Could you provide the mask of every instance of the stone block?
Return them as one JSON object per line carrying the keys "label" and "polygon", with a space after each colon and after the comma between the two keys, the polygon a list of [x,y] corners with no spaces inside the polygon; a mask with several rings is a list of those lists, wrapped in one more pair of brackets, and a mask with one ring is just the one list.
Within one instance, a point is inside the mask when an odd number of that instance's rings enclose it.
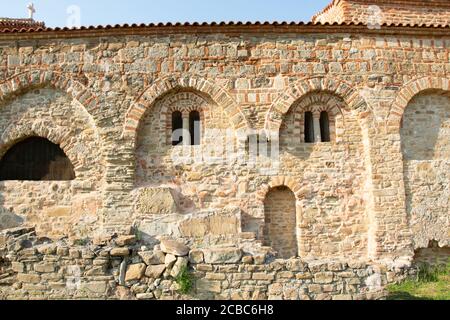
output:
{"label": "stone block", "polygon": [[110,255],[113,257],[126,257],[130,255],[130,251],[129,248],[115,248],[110,251]]}
{"label": "stone block", "polygon": [[146,265],[142,263],[141,264],[137,264],[129,265],[127,268],[125,279],[126,282],[130,281],[139,280],[142,278],[146,270]]}
{"label": "stone block", "polygon": [[193,264],[200,264],[204,262],[204,256],[203,251],[199,250],[191,250],[189,254],[189,262]]}
{"label": "stone block", "polygon": [[210,264],[235,264],[240,263],[241,259],[242,259],[243,253],[241,249],[231,248],[219,248],[217,249],[211,249],[203,250],[204,255],[205,263]]}
{"label": "stone block", "polygon": [[351,295],[336,295],[332,297],[333,300],[344,301],[353,300]]}
{"label": "stone block", "polygon": [[153,294],[154,293],[139,293],[141,294],[137,294],[136,297],[137,300],[151,300],[155,298]]}
{"label": "stone block", "polygon": [[145,275],[149,278],[153,279],[157,279],[161,277],[166,269],[166,265],[164,264],[162,265],[152,265],[147,267],[145,273]]}
{"label": "stone block", "polygon": [[185,245],[179,242],[172,240],[162,240],[160,246],[162,251],[167,254],[171,254],[175,256],[180,257],[186,256],[189,254],[190,248]]}
{"label": "stone block", "polygon": [[177,261],[177,257],[173,255],[169,254],[168,253],[165,257],[165,264],[168,269],[171,269],[176,262]]}
{"label": "stone block", "polygon": [[266,281],[273,281],[275,279],[275,275],[274,274],[264,273],[254,273],[252,277],[253,280]]}
{"label": "stone block", "polygon": [[82,283],[80,286],[80,291],[87,291],[89,295],[89,293],[100,294],[104,294],[106,291],[108,286],[106,281],[92,281],[92,282]]}
{"label": "stone block", "polygon": [[170,274],[173,278],[175,278],[179,275],[183,268],[187,267],[188,265],[188,258],[186,257],[178,257],[178,258],[173,267]]}
{"label": "stone block", "polygon": [[115,241],[118,246],[122,246],[133,245],[136,243],[137,239],[135,235],[129,235],[127,236],[119,236]]}
{"label": "stone block", "polygon": [[172,195],[171,189],[167,188],[143,188],[140,192],[137,202],[137,209],[139,213],[144,214],[171,214],[177,212],[177,206],[175,201]]}
{"label": "stone block", "polygon": [[160,265],[165,263],[165,254],[161,251],[145,251],[137,253],[148,266],[153,265]]}
{"label": "stone block", "polygon": [[41,279],[40,275],[36,274],[26,274],[20,273],[17,275],[17,279],[19,282],[36,284],[39,283]]}
{"label": "stone block", "polygon": [[12,270],[17,273],[24,273],[25,271],[25,264],[20,262],[12,262]]}
{"label": "stone block", "polygon": [[334,279],[334,273],[330,272],[319,272],[314,275],[314,281],[319,284],[325,284],[332,283]]}
{"label": "stone block", "polygon": [[51,273],[55,271],[55,264],[53,263],[49,263],[43,262],[34,265],[34,269],[36,272],[43,273]]}
{"label": "stone block", "polygon": [[221,282],[219,281],[213,281],[202,279],[196,281],[196,288],[198,292],[205,292],[221,293]]}
{"label": "stone block", "polygon": [[195,216],[180,222],[179,227],[181,234],[186,237],[203,237],[209,235],[228,235],[232,234],[234,235],[240,232],[239,226],[241,225],[239,215],[237,211],[230,213],[225,213],[221,212],[216,214],[208,214],[201,216]]}

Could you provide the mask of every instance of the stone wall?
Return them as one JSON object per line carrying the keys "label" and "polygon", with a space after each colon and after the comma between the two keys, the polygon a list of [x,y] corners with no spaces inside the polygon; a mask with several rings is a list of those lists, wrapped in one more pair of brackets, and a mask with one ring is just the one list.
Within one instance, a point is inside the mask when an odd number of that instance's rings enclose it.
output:
{"label": "stone wall", "polygon": [[448,247],[439,247],[439,243],[436,241],[430,241],[429,247],[418,249],[415,253],[414,260],[418,265],[425,264],[429,266],[440,267],[446,266],[449,264],[450,248]]}
{"label": "stone wall", "polygon": [[[54,242],[47,238],[36,237],[35,230],[28,228],[15,228],[0,233],[0,299],[34,300],[39,299],[105,299],[114,300],[191,299],[262,300],[271,299],[340,300],[381,299],[387,295],[383,288],[387,284],[413,274],[414,270],[409,268],[410,263],[399,261],[391,267],[369,264],[363,261],[306,261],[299,259],[277,260],[268,254],[252,255],[237,247],[196,250],[191,250],[182,243],[164,239],[152,250],[138,243],[135,236],[113,236],[94,239],[82,244],[70,244],[64,239]],[[192,282],[192,290],[186,295],[181,294],[177,277],[187,265]]]}
{"label": "stone wall", "polygon": [[101,218],[97,215],[102,203],[101,189],[104,171],[104,162],[97,152],[100,147],[100,138],[91,117],[82,105],[75,102],[64,93],[55,89],[45,88],[36,89],[31,87],[17,98],[11,101],[3,103],[0,121],[0,129],[2,133],[0,154],[3,156],[9,148],[19,141],[31,136],[40,136],[60,145],[74,166],[76,177],[76,181],[61,182],[57,181],[39,182],[10,181],[2,182],[0,186],[1,193],[0,200],[1,204],[0,229],[20,225],[25,215],[29,224],[37,226],[38,232],[51,237],[57,237],[63,235],[76,235],[91,234],[93,230],[86,225],[97,223]]}
{"label": "stone wall", "polygon": [[[35,227],[39,237],[49,237],[55,240],[67,235],[71,242],[113,233],[127,234],[130,227],[152,248],[162,236],[183,240],[193,249],[237,247],[253,254],[260,254],[269,235],[274,214],[264,206],[273,189],[287,187],[294,196],[283,205],[291,212],[295,206],[295,225],[289,225],[289,239],[297,239],[297,259],[319,261],[333,259],[363,260],[367,263],[381,262],[386,265],[401,258],[412,259],[415,249],[426,248],[430,240],[438,240],[441,247],[449,246],[448,198],[445,193],[448,187],[448,153],[442,152],[438,159],[420,160],[405,158],[401,148],[438,130],[437,115],[442,119],[438,150],[445,150],[448,106],[444,96],[450,91],[449,36],[446,28],[392,27],[370,30],[365,26],[251,26],[174,26],[68,32],[49,31],[0,35],[0,100],[1,156],[18,140],[31,136],[42,136],[60,145],[75,166],[76,180],[69,182],[1,182],[0,229],[21,225]],[[200,110],[202,122],[202,143],[198,146],[171,146],[170,141],[170,119],[172,110],[187,111]],[[320,112],[326,110],[331,116],[331,142],[304,143],[302,122],[305,111]],[[250,138],[264,132],[272,147],[280,142],[279,161],[271,162],[262,153],[252,159],[247,148]],[[269,267],[259,261],[260,272],[270,273]],[[414,131],[416,125],[426,130],[423,135]],[[417,114],[423,107],[434,114]],[[424,117],[434,122],[429,126],[423,123]],[[221,280],[221,290],[228,289]]]}
{"label": "stone wall", "polygon": [[448,246],[450,188],[450,98],[436,94],[424,94],[415,97],[409,104],[404,115],[401,132],[402,142],[402,150],[405,162],[404,167],[407,212],[413,234],[415,249],[428,247],[428,243],[432,240],[438,241],[441,246]]}

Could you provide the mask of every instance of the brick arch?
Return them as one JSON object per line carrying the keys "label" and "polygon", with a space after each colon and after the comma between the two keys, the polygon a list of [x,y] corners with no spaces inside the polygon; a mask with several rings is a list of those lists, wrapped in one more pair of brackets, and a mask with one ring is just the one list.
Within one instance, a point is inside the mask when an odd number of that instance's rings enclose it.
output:
{"label": "brick arch", "polygon": [[[329,119],[330,142],[336,142],[342,140],[341,136],[337,137],[337,127],[344,128],[346,124],[346,119],[342,110],[346,109],[347,107],[344,101],[337,95],[326,92],[313,92],[305,95],[294,103],[283,118],[282,125],[280,129],[280,141],[288,139],[294,139],[293,142],[298,140],[301,136],[301,142],[304,142],[305,134],[305,128],[304,124],[305,118],[305,112],[309,111],[315,114],[324,111],[328,113]],[[290,131],[287,135],[287,131]]]}
{"label": "brick arch", "polygon": [[221,107],[235,129],[239,132],[247,131],[250,128],[249,123],[240,108],[231,96],[221,87],[210,80],[193,77],[180,78],[176,77],[168,77],[157,81],[151,87],[147,88],[132,106],[131,106],[126,115],[123,131],[123,137],[132,139],[133,143],[136,141],[140,123],[143,119],[147,111],[152,108],[156,101],[167,93],[179,89],[192,89],[201,93],[208,95],[215,103]]}
{"label": "brick arch", "polygon": [[305,190],[294,178],[286,176],[275,176],[277,177],[272,177],[271,181],[267,184],[263,185],[257,193],[256,197],[258,202],[263,204],[266,197],[270,190],[279,187],[286,187],[290,189],[295,195],[297,202],[303,199],[305,195]]}
{"label": "brick arch", "polygon": [[95,118],[94,114],[98,106],[99,100],[85,85],[71,77],[55,71],[33,70],[17,74],[0,83],[0,102],[4,102],[13,97],[17,94],[23,91],[34,88],[40,88],[49,85],[54,88],[64,91],[81,104],[91,117]]}
{"label": "brick arch", "polygon": [[26,124],[10,126],[2,133],[0,141],[0,160],[10,148],[21,141],[31,137],[38,137],[47,139],[51,142],[60,146],[73,165],[76,173],[79,165],[78,161],[72,156],[71,149],[75,146],[70,142],[71,137],[69,128],[52,126],[51,124],[39,125],[39,123],[35,123],[33,124]]}
{"label": "brick arch", "polygon": [[[201,129],[201,136],[204,137],[206,126],[211,122],[210,115],[211,109],[208,104],[208,100],[195,92],[189,91],[181,91],[167,96],[156,103],[161,105],[158,108],[160,115],[161,124],[166,124],[165,129],[159,133],[168,137],[166,142],[169,146],[172,142],[172,113],[176,111],[189,113],[192,111],[198,111],[200,114],[200,120],[202,124]],[[185,106],[181,108],[176,103],[184,100],[192,101],[193,105]]]}
{"label": "brick arch", "polygon": [[404,85],[398,93],[390,109],[388,117],[388,123],[396,124],[394,126],[399,126],[404,114],[406,108],[413,97],[421,93],[421,92],[435,90],[450,91],[450,78],[434,77],[424,77],[417,79],[413,80]]}
{"label": "brick arch", "polygon": [[[92,121],[93,128],[98,135],[100,144],[105,144],[105,136],[98,130],[98,119],[96,115],[98,112],[99,98],[88,88],[81,82],[87,79],[82,75],[77,77],[81,80],[79,81],[72,77],[72,75],[67,75],[63,73],[49,70],[32,70],[17,74],[7,79],[0,83],[0,109],[7,102],[14,99],[17,96],[33,89],[48,87],[64,92],[78,103],[80,107],[84,110]],[[46,138],[55,143],[52,139],[46,136],[41,136]],[[75,162],[70,159],[76,168]],[[3,144],[3,138],[0,143]],[[102,160],[104,156],[102,152]]]}
{"label": "brick arch", "polygon": [[350,84],[342,80],[331,77],[313,77],[300,80],[293,84],[280,95],[271,106],[267,115],[265,127],[266,130],[272,132],[279,132],[283,121],[284,117],[293,105],[302,98],[307,95],[313,93],[327,92],[339,96],[344,101],[347,108],[355,110],[360,109],[367,109],[367,104],[357,89],[353,88]]}

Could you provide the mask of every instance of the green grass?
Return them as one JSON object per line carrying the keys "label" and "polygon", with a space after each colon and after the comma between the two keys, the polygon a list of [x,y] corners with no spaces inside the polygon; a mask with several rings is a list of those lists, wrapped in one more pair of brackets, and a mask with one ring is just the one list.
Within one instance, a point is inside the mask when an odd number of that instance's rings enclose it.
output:
{"label": "green grass", "polygon": [[431,268],[426,265],[421,266],[415,279],[406,280],[399,284],[388,286],[389,293],[388,300],[450,300],[450,262],[446,267],[436,268]]}
{"label": "green grass", "polygon": [[182,294],[189,294],[191,291],[193,287],[193,281],[192,276],[189,272],[189,271],[187,267],[183,267],[181,271],[175,280],[176,280],[176,282],[179,286],[179,292]]}

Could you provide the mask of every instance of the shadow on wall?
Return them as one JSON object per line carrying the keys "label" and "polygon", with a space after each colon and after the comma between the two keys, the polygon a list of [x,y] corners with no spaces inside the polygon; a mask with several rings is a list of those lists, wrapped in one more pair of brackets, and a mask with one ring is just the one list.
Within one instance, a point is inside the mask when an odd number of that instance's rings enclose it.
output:
{"label": "shadow on wall", "polygon": [[20,226],[24,224],[24,219],[20,216],[13,212],[9,209],[4,207],[4,197],[2,193],[3,189],[4,191],[5,186],[4,182],[0,182],[0,231],[2,230],[19,227]]}
{"label": "shadow on wall", "polygon": [[440,247],[437,240],[433,240],[429,242],[428,248],[422,248],[415,251],[414,260],[417,263],[425,263],[432,266],[445,266],[450,263],[450,247]]}

